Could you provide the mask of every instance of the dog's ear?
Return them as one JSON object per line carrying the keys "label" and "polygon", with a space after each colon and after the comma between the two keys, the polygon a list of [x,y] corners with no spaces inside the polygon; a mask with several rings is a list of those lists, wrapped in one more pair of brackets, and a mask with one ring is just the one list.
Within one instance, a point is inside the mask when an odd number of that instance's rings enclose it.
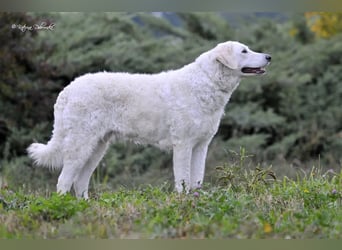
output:
{"label": "dog's ear", "polygon": [[224,65],[229,68],[234,70],[238,68],[238,63],[236,57],[233,52],[233,48],[232,44],[228,42],[229,43],[222,43],[218,45],[217,46],[217,53],[216,60]]}

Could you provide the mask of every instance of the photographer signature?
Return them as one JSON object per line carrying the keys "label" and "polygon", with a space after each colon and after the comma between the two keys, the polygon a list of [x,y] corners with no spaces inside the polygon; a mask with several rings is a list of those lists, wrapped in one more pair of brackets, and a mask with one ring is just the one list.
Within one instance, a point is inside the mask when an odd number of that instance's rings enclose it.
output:
{"label": "photographer signature", "polygon": [[46,30],[50,31],[54,30],[55,26],[55,24],[54,23],[48,24],[46,22],[42,22],[39,24],[35,24],[31,26],[29,26],[25,24],[12,24],[11,28],[14,29],[18,29],[22,32],[28,31],[39,30]]}

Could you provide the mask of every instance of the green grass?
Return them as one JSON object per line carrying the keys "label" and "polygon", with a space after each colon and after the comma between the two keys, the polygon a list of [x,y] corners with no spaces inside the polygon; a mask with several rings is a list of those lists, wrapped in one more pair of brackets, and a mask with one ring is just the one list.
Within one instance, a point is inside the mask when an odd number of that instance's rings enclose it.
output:
{"label": "green grass", "polygon": [[324,172],[315,168],[308,174],[295,180],[291,180],[286,177],[279,179],[274,178],[274,173],[269,169],[262,169],[258,167],[253,170],[240,170],[240,164],[219,167],[219,172],[222,181],[216,185],[211,184],[188,194],[178,194],[171,191],[169,184],[142,187],[132,190],[122,188],[114,192],[92,192],[90,201],[78,200],[71,195],[60,196],[55,193],[34,193],[22,190],[12,192],[9,187],[0,190],[0,238],[187,238],[304,238],[342,238],[342,172],[338,173],[331,171]]}

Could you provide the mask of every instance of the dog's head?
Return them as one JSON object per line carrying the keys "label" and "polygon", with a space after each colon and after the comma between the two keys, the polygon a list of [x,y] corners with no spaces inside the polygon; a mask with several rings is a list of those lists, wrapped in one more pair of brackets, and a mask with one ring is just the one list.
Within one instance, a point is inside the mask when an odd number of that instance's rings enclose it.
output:
{"label": "dog's head", "polygon": [[223,65],[228,68],[233,70],[242,76],[257,75],[261,75],[266,72],[265,67],[269,64],[271,60],[271,56],[268,54],[255,52],[251,50],[245,45],[241,43],[233,41],[227,41],[229,42],[220,43],[213,49],[215,58],[217,62]]}

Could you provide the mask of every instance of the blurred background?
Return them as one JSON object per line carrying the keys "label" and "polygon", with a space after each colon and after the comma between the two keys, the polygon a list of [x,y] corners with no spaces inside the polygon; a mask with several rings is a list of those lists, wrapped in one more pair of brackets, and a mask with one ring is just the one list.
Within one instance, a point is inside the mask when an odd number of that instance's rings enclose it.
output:
{"label": "blurred background", "polygon": [[[53,107],[58,93],[76,77],[85,73],[103,71],[117,71],[151,73],[178,68],[193,61],[199,54],[214,47],[217,43],[229,40],[237,40],[248,45],[253,50],[272,54],[272,62],[265,76],[243,79],[228,105],[217,135],[211,144],[207,160],[206,181],[216,183],[216,167],[230,163],[243,147],[250,156],[246,167],[271,166],[276,175],[294,178],[316,166],[328,170],[342,167],[342,13],[311,12],[301,13],[178,13],[162,12],[140,13],[0,13],[0,186],[4,187],[55,190],[58,173],[35,167],[26,155],[26,147],[34,141],[46,143],[51,135],[53,116]],[[112,146],[93,175],[91,183],[93,189],[125,187],[135,187],[142,184],[172,183],[172,154],[149,146],[145,147],[127,143],[117,143]]]}

